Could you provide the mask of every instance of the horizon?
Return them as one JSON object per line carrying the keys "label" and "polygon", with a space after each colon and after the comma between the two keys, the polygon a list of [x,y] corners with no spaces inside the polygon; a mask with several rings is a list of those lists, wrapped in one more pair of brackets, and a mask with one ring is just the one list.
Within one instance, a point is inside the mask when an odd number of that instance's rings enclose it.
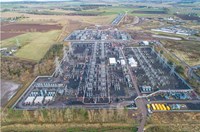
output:
{"label": "horizon", "polygon": [[1,0],[1,2],[26,2],[31,1],[29,2],[35,1],[36,2],[40,2],[53,1],[69,1],[67,0]]}

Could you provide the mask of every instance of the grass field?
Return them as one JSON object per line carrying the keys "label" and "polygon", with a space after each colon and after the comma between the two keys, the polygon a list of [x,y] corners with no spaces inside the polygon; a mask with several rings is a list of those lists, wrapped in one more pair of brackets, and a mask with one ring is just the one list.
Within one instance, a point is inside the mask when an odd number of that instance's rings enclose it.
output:
{"label": "grass field", "polygon": [[[29,33],[18,36],[17,37],[17,38],[22,46],[16,53],[15,56],[20,58],[33,60],[35,61],[39,61],[45,54],[48,50],[56,41],[58,36],[61,32],[60,30],[54,30],[52,31],[51,31],[43,33],[39,32]],[[2,41],[2,47],[7,47],[15,45],[16,41],[15,38],[5,39],[7,40]]]}
{"label": "grass field", "polygon": [[200,57],[199,59],[200,53],[200,44],[199,42],[191,41],[179,41],[165,40],[160,41],[164,44],[165,44],[165,47],[169,49],[178,57],[182,60],[184,61],[191,66],[193,66],[199,64],[200,64]]}
{"label": "grass field", "polygon": [[[36,125],[32,124],[24,125],[17,124],[14,126],[7,126],[3,127],[2,132],[9,132],[14,130],[21,131],[35,131],[56,132],[64,131],[69,132],[137,132],[137,128],[135,127],[131,127],[130,125],[122,124],[121,125],[116,123],[110,123],[106,124],[106,123],[102,125],[98,124],[80,124],[80,123],[76,125],[71,124],[68,123],[69,124],[52,124]],[[74,126],[72,127],[70,127],[70,125]]]}
{"label": "grass field", "polygon": [[72,108],[54,109],[41,109],[32,111],[22,110],[17,110],[10,108],[6,108],[1,112],[2,118],[1,130],[4,132],[17,131],[41,131],[54,132],[73,131],[77,132],[82,131],[89,132],[87,131],[97,132],[95,131],[101,132],[105,132],[103,131],[110,132],[136,132],[137,128],[135,127],[138,126],[137,122],[130,115],[131,112],[132,114],[132,110],[122,109],[116,109],[118,110],[111,109],[107,109],[89,110],[84,108],[76,109]]}
{"label": "grass field", "polygon": [[[197,112],[173,112],[175,113],[169,112],[156,112],[158,113],[153,113],[149,119],[147,121],[147,125],[145,126],[146,130],[145,132],[198,132],[200,129],[200,121],[199,123],[200,118],[200,114]],[[162,117],[162,119],[159,118]]]}
{"label": "grass field", "polygon": [[24,46],[15,54],[17,57],[29,59],[39,61],[45,54],[51,46],[52,45],[55,43],[57,38],[60,33],[60,31],[54,30],[56,31],[52,31],[45,33],[39,33],[33,34],[31,35],[32,41],[28,44]]}
{"label": "grass field", "polygon": [[[183,7],[185,6],[178,5],[175,7],[168,8],[170,9],[170,13],[169,11],[170,14],[179,13],[184,14],[193,13],[197,13],[195,14],[200,15],[200,10],[194,10],[194,8],[198,8],[200,5],[199,3],[195,3],[195,4],[188,5],[187,3],[187,6]],[[189,7],[190,6],[192,7]]]}
{"label": "grass field", "polygon": [[54,15],[36,15],[23,13],[9,12],[4,12],[0,14],[5,18],[14,17],[18,17],[23,15],[24,16],[28,18],[21,19],[19,22],[22,23],[41,23],[45,24],[52,23],[63,23],[63,21],[72,20],[81,22],[85,22],[91,24],[107,24],[111,23],[114,18],[115,18],[117,14],[104,15],[98,16],[70,16]]}
{"label": "grass field", "polygon": [[[160,16],[160,14],[153,14],[139,13],[135,13],[132,11],[137,11],[135,10],[140,11],[163,11],[162,9],[152,8],[153,9],[143,8],[135,8],[120,6],[116,6],[114,7],[102,7],[98,9],[93,9],[85,11],[78,11],[78,13],[91,13],[98,14],[98,12],[100,16],[115,15],[121,13],[125,13],[126,11],[129,15],[138,16]],[[163,14],[166,15],[168,14]]]}

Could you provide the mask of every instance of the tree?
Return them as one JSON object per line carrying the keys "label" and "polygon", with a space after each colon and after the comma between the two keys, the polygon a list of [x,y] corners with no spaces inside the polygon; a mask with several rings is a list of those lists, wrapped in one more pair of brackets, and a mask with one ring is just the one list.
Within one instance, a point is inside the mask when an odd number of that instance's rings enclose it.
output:
{"label": "tree", "polygon": [[172,66],[173,64],[174,63],[170,60],[169,59],[168,64]]}
{"label": "tree", "polygon": [[177,72],[181,74],[185,73],[184,72],[184,68],[182,66],[178,65],[178,67],[177,65],[175,69],[176,71]]}

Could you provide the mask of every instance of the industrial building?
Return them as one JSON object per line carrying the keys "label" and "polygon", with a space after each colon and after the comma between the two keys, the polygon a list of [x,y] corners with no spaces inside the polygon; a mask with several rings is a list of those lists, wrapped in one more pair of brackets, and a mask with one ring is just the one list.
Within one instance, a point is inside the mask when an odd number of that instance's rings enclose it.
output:
{"label": "industrial building", "polygon": [[152,29],[152,31],[162,32],[167,33],[177,34],[180,35],[184,35],[188,36],[193,35],[198,33],[199,31],[183,27],[179,26],[172,26],[168,27],[164,27],[156,29]]}

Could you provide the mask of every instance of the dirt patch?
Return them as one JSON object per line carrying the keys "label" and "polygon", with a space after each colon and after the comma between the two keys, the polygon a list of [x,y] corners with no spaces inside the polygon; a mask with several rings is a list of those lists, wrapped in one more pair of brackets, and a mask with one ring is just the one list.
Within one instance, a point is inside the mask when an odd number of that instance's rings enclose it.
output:
{"label": "dirt patch", "polygon": [[157,40],[154,38],[152,38],[150,33],[137,32],[129,31],[131,32],[127,32],[131,35],[131,37],[135,39],[133,40],[150,40],[148,41],[153,40]]}
{"label": "dirt patch", "polygon": [[50,25],[34,24],[21,24],[16,23],[12,24],[2,24],[1,27],[1,38],[2,40],[13,37],[18,35],[23,34],[27,32],[45,32],[47,31],[61,29],[62,27],[63,26],[55,25]]}
{"label": "dirt patch", "polygon": [[15,94],[20,85],[20,84],[15,83],[11,81],[1,80],[1,107],[5,105],[8,100]]}
{"label": "dirt patch", "polygon": [[197,16],[188,15],[182,14],[176,14],[176,16],[184,20],[196,20],[200,22],[200,18]]}
{"label": "dirt patch", "polygon": [[28,32],[32,31],[43,32],[53,30],[61,29],[62,27],[58,25],[49,25],[33,24],[19,24],[15,23],[15,24],[2,25],[1,30],[3,32],[15,31],[22,32]]}
{"label": "dirt patch", "polygon": [[23,34],[24,33],[1,33],[1,40],[7,39],[10,38]]}

